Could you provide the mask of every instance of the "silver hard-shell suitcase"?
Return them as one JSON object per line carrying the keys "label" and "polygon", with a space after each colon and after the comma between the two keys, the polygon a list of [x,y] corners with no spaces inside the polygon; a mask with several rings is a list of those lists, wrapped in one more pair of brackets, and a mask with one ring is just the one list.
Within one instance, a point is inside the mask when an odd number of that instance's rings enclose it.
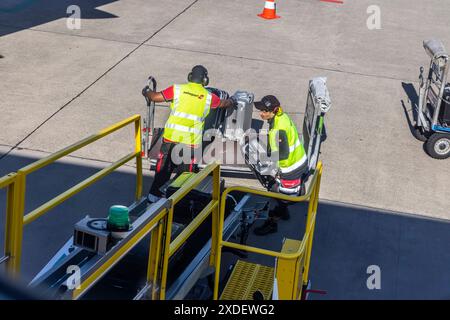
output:
{"label": "silver hard-shell suitcase", "polygon": [[234,141],[239,141],[243,138],[245,133],[251,128],[252,116],[252,111],[254,96],[254,94],[243,91],[238,91],[233,95],[237,100],[237,107],[227,111],[225,123],[224,137],[229,140]]}

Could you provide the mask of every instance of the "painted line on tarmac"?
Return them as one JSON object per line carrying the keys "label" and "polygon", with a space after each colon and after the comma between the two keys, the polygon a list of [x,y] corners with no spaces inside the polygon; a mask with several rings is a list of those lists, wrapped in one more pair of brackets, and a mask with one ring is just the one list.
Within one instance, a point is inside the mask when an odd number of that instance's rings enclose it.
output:
{"label": "painted line on tarmac", "polygon": [[335,3],[340,4],[344,4],[344,2],[340,0],[319,0],[322,2]]}
{"label": "painted line on tarmac", "polygon": [[242,56],[238,56],[213,52],[198,50],[188,49],[173,47],[151,44],[147,43],[143,45],[147,47],[152,47],[164,49],[181,51],[193,53],[197,53],[222,57],[238,59],[250,61],[261,62],[277,65],[282,65],[286,66],[325,71],[347,74],[352,75],[370,77],[368,78],[382,79],[416,83],[419,81],[415,79],[405,79],[387,76],[372,74],[357,72],[347,71],[338,69],[330,68],[300,64],[285,62],[264,59],[258,58],[254,58]]}

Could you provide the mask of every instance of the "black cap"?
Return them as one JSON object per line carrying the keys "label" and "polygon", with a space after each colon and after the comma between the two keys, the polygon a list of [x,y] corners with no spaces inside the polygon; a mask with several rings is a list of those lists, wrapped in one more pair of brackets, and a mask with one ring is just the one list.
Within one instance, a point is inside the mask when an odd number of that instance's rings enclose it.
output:
{"label": "black cap", "polygon": [[267,95],[262,98],[261,101],[254,102],[255,108],[262,111],[272,111],[279,107],[280,107],[280,103],[276,97],[272,95]]}

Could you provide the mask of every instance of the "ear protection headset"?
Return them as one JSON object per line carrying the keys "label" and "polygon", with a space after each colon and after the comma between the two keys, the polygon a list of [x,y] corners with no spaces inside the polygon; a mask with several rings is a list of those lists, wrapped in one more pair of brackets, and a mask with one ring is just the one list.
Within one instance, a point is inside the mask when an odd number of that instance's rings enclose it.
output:
{"label": "ear protection headset", "polygon": [[[188,75],[188,81],[191,82],[196,82],[199,80],[200,80],[202,85],[205,87],[209,84],[209,81],[208,72],[206,68],[200,65],[197,66],[196,65]],[[199,79],[193,79],[193,73],[194,69],[201,69],[199,68],[203,69],[200,71],[203,71],[203,76],[201,80]]]}

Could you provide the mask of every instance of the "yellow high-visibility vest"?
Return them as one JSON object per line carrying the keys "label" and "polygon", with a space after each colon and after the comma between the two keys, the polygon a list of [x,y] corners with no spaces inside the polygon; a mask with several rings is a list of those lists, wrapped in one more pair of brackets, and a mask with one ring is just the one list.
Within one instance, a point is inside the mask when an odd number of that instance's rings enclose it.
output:
{"label": "yellow high-visibility vest", "polygon": [[186,84],[174,85],[174,97],[170,106],[171,112],[169,117],[165,125],[163,137],[173,142],[194,145],[199,145],[202,141],[203,128],[206,116],[209,114],[212,97],[211,93],[200,84],[190,82]]}
{"label": "yellow high-visibility vest", "polygon": [[287,114],[283,113],[275,115],[273,125],[269,132],[269,144],[272,151],[279,151],[277,138],[279,130],[285,130],[287,136],[289,147],[289,155],[287,159],[278,161],[278,166],[282,173],[288,173],[293,171],[303,165],[307,160],[307,156],[304,149],[303,145],[300,140],[298,134],[297,130],[295,125]]}

